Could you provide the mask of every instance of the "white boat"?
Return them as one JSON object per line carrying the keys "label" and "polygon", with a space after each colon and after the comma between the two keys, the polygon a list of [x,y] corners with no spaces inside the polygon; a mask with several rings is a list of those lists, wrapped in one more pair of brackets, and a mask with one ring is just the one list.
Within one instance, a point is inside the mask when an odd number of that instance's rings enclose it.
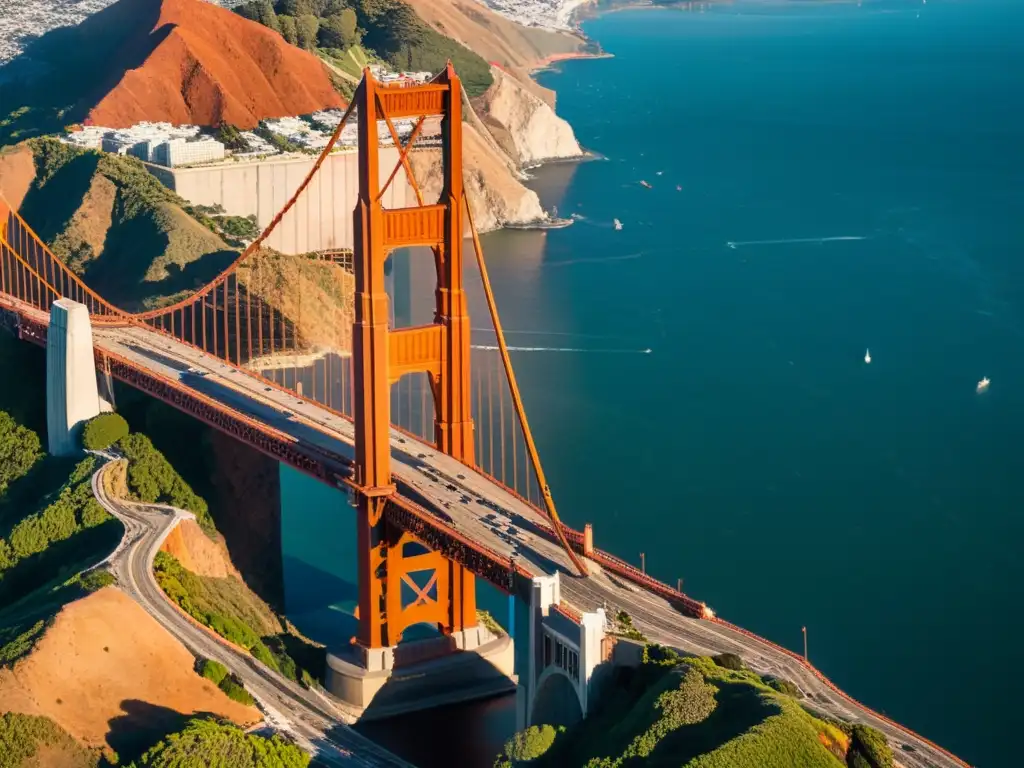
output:
{"label": "white boat", "polygon": [[865,354],[864,361],[867,365],[871,363],[871,358],[869,349],[867,349]]}
{"label": "white boat", "polygon": [[623,227],[622,223],[616,218],[612,221],[614,221],[614,229],[617,230],[621,230]]}
{"label": "white boat", "polygon": [[977,393],[983,393],[987,391],[990,385],[990,381],[987,377],[983,377],[977,384],[976,389]]}

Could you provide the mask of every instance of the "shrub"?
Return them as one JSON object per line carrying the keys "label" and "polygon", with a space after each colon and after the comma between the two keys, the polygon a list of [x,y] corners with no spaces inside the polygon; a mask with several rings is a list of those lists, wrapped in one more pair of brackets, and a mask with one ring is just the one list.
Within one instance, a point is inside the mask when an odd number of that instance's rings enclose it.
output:
{"label": "shrub", "polygon": [[560,733],[564,732],[564,728],[556,728],[550,725],[534,725],[516,734],[505,743],[503,752],[495,764],[496,768],[515,765],[522,762],[527,762],[538,758],[547,753]]}
{"label": "shrub", "polygon": [[116,413],[102,413],[86,422],[82,435],[82,442],[85,449],[97,451],[105,450],[129,434],[129,426],[123,417]]}
{"label": "shrub", "polygon": [[880,731],[865,725],[857,724],[852,727],[851,754],[861,754],[872,768],[893,768],[893,752],[884,735]]}
{"label": "shrub", "polygon": [[235,701],[244,705],[253,706],[255,702],[252,697],[245,689],[241,681],[233,675],[228,675],[220,682],[218,687],[230,698]]}
{"label": "shrub", "polygon": [[166,737],[144,754],[138,764],[142,768],[183,768],[195,766],[229,766],[233,768],[306,768],[310,762],[310,756],[294,745],[277,735],[267,738],[245,732],[231,723],[198,718],[190,720],[182,730]]}
{"label": "shrub", "polygon": [[138,434],[130,434],[120,440],[119,447],[129,461],[127,482],[130,491],[140,500],[147,503],[165,503],[191,512],[195,515],[200,526],[209,534],[215,533],[215,527],[209,513],[207,503],[196,494],[146,436]]}
{"label": "shrub", "polygon": [[214,660],[206,659],[201,659],[197,665],[197,672],[203,677],[213,682],[214,684],[219,686],[222,681],[228,676],[229,670],[222,664]]}
{"label": "shrub", "polygon": [[781,693],[800,699],[803,695],[797,686],[788,680],[780,678],[769,678],[765,680],[769,686]]}
{"label": "shrub", "polygon": [[0,411],[0,496],[4,493],[8,484],[25,475],[43,455],[39,438],[36,433],[18,424],[8,413]]}
{"label": "shrub", "polygon": [[79,581],[82,587],[90,593],[111,585],[115,584],[115,577],[111,572],[105,569],[97,569],[81,575]]}
{"label": "shrub", "polygon": [[648,665],[671,667],[676,666],[681,661],[681,657],[674,649],[656,644],[646,644],[643,650],[642,663]]}
{"label": "shrub", "polygon": [[731,653],[722,653],[711,657],[715,664],[723,668],[735,671],[739,671],[744,669],[744,665],[742,659],[737,654]]}

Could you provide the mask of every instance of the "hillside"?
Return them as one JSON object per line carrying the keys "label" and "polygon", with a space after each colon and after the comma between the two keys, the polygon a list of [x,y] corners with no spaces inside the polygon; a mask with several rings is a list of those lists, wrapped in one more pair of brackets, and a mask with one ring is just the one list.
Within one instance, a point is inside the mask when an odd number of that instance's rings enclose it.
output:
{"label": "hillside", "polygon": [[306,113],[343,104],[318,58],[287,44],[281,36],[205,0],[121,0],[108,10],[117,12],[121,5],[142,11],[146,6],[158,5],[159,14],[149,27],[139,17],[125,48],[145,51],[141,66],[125,72],[113,88],[89,112],[87,120],[96,124],[119,127],[145,120],[206,125],[231,124],[241,128],[254,127],[262,118]]}
{"label": "hillside", "polygon": [[86,747],[109,747],[120,753],[135,753],[181,723],[188,715],[206,711],[247,726],[261,719],[257,710],[231,701],[214,684],[195,673],[193,655],[136,604],[116,588],[108,587],[63,607],[31,653],[8,669],[0,669],[0,709],[50,717]]}
{"label": "hillside", "polygon": [[838,768],[846,765],[864,768],[893,768],[893,756],[882,735],[872,729],[820,720],[801,705],[799,691],[786,681],[767,680],[744,668],[741,660],[733,655],[683,658],[660,646],[648,646],[637,669],[619,668],[588,718],[567,730],[547,726],[531,728],[511,739],[495,765],[506,768],[529,761],[530,766],[587,766],[591,768],[614,768],[630,765],[701,768]]}
{"label": "hillside", "polygon": [[119,0],[73,27],[55,28],[29,45],[22,56],[0,68],[0,145],[60,130],[67,125],[86,120],[119,128],[143,120],[214,125],[224,122],[248,128],[264,117],[300,114],[343,103],[318,58],[286,43],[280,35],[205,0]]}
{"label": "hillside", "polygon": [[99,293],[125,309],[137,309],[205,284],[237,256],[224,240],[185,211],[186,203],[164,187],[134,158],[80,150],[49,138],[30,142],[35,161],[35,174],[19,211],[54,252]]}
{"label": "hillside", "polygon": [[80,746],[69,734],[49,718],[13,713],[0,714],[0,767],[5,768],[95,768],[99,761],[99,755]]}
{"label": "hillside", "polygon": [[426,23],[440,32],[462,43],[489,62],[500,66],[515,77],[528,90],[552,106],[556,103],[554,92],[537,84],[529,75],[531,70],[545,63],[549,57],[580,52],[587,45],[584,40],[567,32],[522,26],[494,12],[476,0],[406,0]]}

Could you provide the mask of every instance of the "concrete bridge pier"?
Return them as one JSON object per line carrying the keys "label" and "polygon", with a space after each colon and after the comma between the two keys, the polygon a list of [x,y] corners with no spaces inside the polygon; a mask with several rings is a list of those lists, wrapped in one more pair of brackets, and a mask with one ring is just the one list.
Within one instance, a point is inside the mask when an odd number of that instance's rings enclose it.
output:
{"label": "concrete bridge pier", "polygon": [[568,726],[586,717],[590,705],[611,665],[612,638],[606,637],[606,617],[603,608],[581,615],[561,606],[560,589],[560,574],[556,572],[553,576],[534,577],[528,607],[527,632],[523,642],[529,643],[529,656],[517,690],[517,731],[532,725],[548,724]]}
{"label": "concrete bridge pier", "polygon": [[47,371],[46,378],[48,453],[57,456],[69,456],[79,452],[79,432],[84,422],[97,415],[104,409],[98,392],[90,318],[86,305],[62,297],[52,304],[47,340]]}
{"label": "concrete bridge pier", "polygon": [[380,719],[464,701],[486,698],[514,690],[516,686],[514,671],[514,644],[512,638],[504,634],[495,634],[482,625],[434,638],[418,640],[391,647],[368,649],[355,643],[327,654],[326,690],[357,712],[362,720]]}

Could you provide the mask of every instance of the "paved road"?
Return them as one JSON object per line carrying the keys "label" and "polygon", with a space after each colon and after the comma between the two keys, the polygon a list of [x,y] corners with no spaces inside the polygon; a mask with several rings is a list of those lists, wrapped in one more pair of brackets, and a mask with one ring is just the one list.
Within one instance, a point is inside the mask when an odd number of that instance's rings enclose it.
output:
{"label": "paved road", "polygon": [[101,478],[110,465],[106,464],[92,476],[93,493],[105,509],[122,521],[126,530],[122,541],[108,561],[119,587],[160,623],[162,627],[197,655],[218,661],[239,677],[257,702],[269,725],[290,735],[305,749],[314,754],[320,762],[340,768],[360,767],[413,768],[409,764],[392,755],[348,727],[345,715],[327,700],[270,670],[252,657],[220,641],[191,622],[169,602],[160,589],[153,574],[153,561],[165,538],[180,520],[194,517],[191,513],[165,506],[127,503],[107,497]]}
{"label": "paved road", "polygon": [[[845,720],[867,723],[882,730],[898,748],[907,745],[912,751],[900,750],[900,761],[909,768],[953,768],[960,764],[920,739],[907,734],[832,691],[799,662],[770,645],[716,623],[684,617],[665,600],[630,583],[601,572],[594,563],[590,579],[577,578],[564,551],[537,530],[550,528],[541,513],[502,487],[428,446],[392,429],[392,470],[401,492],[415,495],[452,527],[504,558],[515,556],[517,562],[536,575],[562,572],[562,599],[581,611],[624,608],[648,638],[690,653],[737,652],[759,673],[783,675],[798,685],[817,709]],[[189,346],[142,328],[94,329],[94,343],[145,368],[215,398],[223,404],[309,444],[343,456],[353,457],[354,425],[313,404],[266,385]]]}

